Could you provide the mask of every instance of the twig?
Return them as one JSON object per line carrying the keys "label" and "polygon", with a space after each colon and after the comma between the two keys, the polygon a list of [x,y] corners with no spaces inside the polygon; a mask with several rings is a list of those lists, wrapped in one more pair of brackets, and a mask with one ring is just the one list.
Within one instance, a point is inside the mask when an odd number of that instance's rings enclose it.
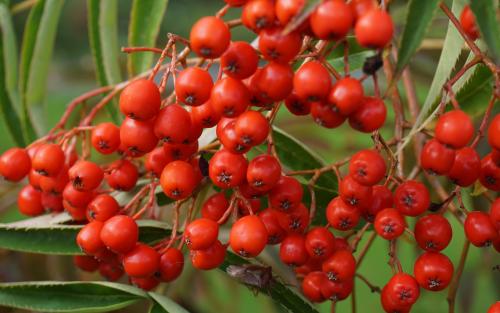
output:
{"label": "twig", "polygon": [[455,300],[459,285],[460,278],[461,278],[470,246],[470,242],[466,239],[465,240],[461,254],[460,260],[454,276],[450,285],[448,294],[447,299],[449,306],[449,313],[455,313]]}

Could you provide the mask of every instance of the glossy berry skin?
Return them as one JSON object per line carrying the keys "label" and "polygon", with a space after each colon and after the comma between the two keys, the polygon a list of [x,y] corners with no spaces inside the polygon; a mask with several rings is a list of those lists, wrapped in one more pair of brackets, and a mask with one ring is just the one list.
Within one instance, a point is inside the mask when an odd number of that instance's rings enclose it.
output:
{"label": "glossy berry skin", "polygon": [[303,192],[302,186],[295,178],[287,176],[282,176],[279,180],[277,184],[269,193],[269,200],[271,207],[284,212],[288,212],[298,206],[302,200]]}
{"label": "glossy berry skin", "polygon": [[131,277],[129,278],[130,284],[131,284],[145,291],[150,291],[154,289],[158,286],[160,282],[156,277],[152,276],[148,277]]}
{"label": "glossy berry skin", "polygon": [[387,111],[384,102],[380,98],[370,97],[365,97],[362,102],[359,108],[349,116],[349,123],[352,128],[365,133],[369,133],[381,128],[384,124],[386,119]]}
{"label": "glossy berry skin", "polygon": [[198,183],[196,176],[195,171],[191,164],[185,161],[176,160],[170,163],[165,167],[160,178],[160,183],[165,194],[169,197],[176,200],[184,199],[190,196],[193,191],[196,187]]}
{"label": "glossy berry skin", "polygon": [[491,158],[493,161],[497,166],[498,167],[500,167],[500,150],[495,149],[493,148],[491,152]]}
{"label": "glossy berry skin", "polygon": [[42,203],[42,196],[41,192],[36,190],[30,185],[26,185],[19,193],[17,197],[17,204],[20,212],[25,215],[30,216],[36,216],[44,213],[44,209]]}
{"label": "glossy berry skin", "polygon": [[115,198],[108,194],[100,194],[93,199],[87,206],[87,217],[89,221],[97,220],[104,222],[118,213],[120,209],[119,205]]}
{"label": "glossy berry skin", "polygon": [[[244,137],[239,136],[236,132],[235,129],[236,120],[231,120],[220,132],[219,139],[225,149],[233,153],[238,154],[243,154],[247,152],[251,149],[251,146],[244,143]],[[247,142],[252,140],[249,136]]]}
{"label": "glossy berry skin", "polygon": [[430,214],[420,218],[416,223],[414,230],[415,238],[420,248],[429,251],[438,252],[446,248],[450,242],[452,237],[452,227],[446,218],[438,214]]}
{"label": "glossy berry skin", "polygon": [[110,187],[116,190],[124,191],[128,191],[132,189],[136,184],[138,177],[138,170],[136,166],[131,162],[127,160],[117,160],[112,163],[109,167],[110,169],[106,176],[106,181]]}
{"label": "glossy berry skin", "polygon": [[306,237],[305,245],[308,253],[311,258],[319,259],[324,260],[328,258],[333,254],[334,250],[334,241],[335,237],[327,228],[321,227],[315,227],[307,232]]}
{"label": "glossy berry skin", "polygon": [[259,34],[259,49],[263,56],[266,60],[281,63],[289,63],[300,51],[302,44],[302,39],[299,33],[294,31],[287,34],[283,34],[283,28],[279,27],[263,29]]}
{"label": "glossy berry skin", "polygon": [[224,2],[233,7],[236,7],[244,5],[244,4],[249,1],[247,0],[224,0]]}
{"label": "glossy berry skin", "polygon": [[301,203],[291,210],[286,213],[281,212],[280,211],[281,215],[278,220],[280,225],[286,232],[291,233],[295,233],[302,234],[305,230],[309,224],[309,210]]}
{"label": "glossy berry skin", "polygon": [[191,250],[202,250],[207,248],[214,244],[215,241],[217,240],[219,229],[217,222],[209,219],[204,218],[200,218],[195,220],[188,224],[184,232],[184,240],[187,246]]}
{"label": "glossy berry skin", "polygon": [[341,115],[335,107],[327,103],[319,102],[315,102],[311,104],[311,115],[315,123],[323,127],[328,128],[334,128],[338,127],[343,124],[346,118],[345,116]]}
{"label": "glossy berry skin", "polygon": [[85,209],[90,202],[94,198],[95,194],[93,191],[80,191],[74,188],[73,184],[69,183],[68,183],[64,189],[62,195],[63,195],[63,199],[69,203],[72,206],[79,208]]}
{"label": "glossy berry skin", "polygon": [[352,176],[348,175],[340,182],[339,188],[339,192],[340,196],[344,202],[353,206],[360,208],[368,206],[371,200],[372,194],[372,187],[363,185],[357,182]]}
{"label": "glossy berry skin", "polygon": [[236,41],[231,43],[229,47],[222,56],[220,60],[221,66],[225,74],[230,77],[241,80],[249,77],[254,74],[257,69],[258,65],[259,58],[256,51],[249,43],[242,41]]}
{"label": "glossy berry skin", "polygon": [[210,100],[213,108],[217,114],[226,117],[237,117],[245,111],[249,105],[250,101],[250,94],[247,87],[240,80],[230,77],[226,77],[216,82],[212,90]]}
{"label": "glossy berry skin", "polygon": [[188,105],[195,106],[201,105],[209,99],[211,90],[213,86],[212,78],[208,72],[197,67],[190,67],[181,71],[177,76],[175,82],[175,92],[178,100]]}
{"label": "glossy berry skin", "polygon": [[391,277],[391,278],[384,288],[387,288],[387,291],[392,299],[394,304],[400,307],[404,307],[413,305],[417,300],[420,294],[419,286],[415,278],[409,274],[403,273],[398,273]]}
{"label": "glossy berry skin", "polygon": [[105,249],[105,245],[100,238],[100,234],[104,225],[103,222],[97,221],[92,221],[84,226],[79,232],[76,239],[78,245],[82,251],[89,255],[93,255]]}
{"label": "glossy berry skin", "polygon": [[246,3],[243,8],[241,16],[242,21],[243,25],[254,32],[259,33],[263,29],[270,27],[274,24],[275,17],[275,13],[274,2],[267,0],[251,0]]}
{"label": "glossy berry skin", "polygon": [[208,101],[203,104],[196,107],[192,107],[190,112],[191,118],[191,125],[196,124],[201,125],[202,128],[210,128],[216,125],[220,121],[221,116],[213,107],[210,101]]}
{"label": "glossy berry skin", "polygon": [[356,262],[351,252],[347,250],[342,249],[337,251],[336,251],[326,260],[322,264],[322,271],[326,273],[329,280],[334,281],[346,281],[351,280],[354,276],[356,268]]}
{"label": "glossy berry skin", "polygon": [[141,121],[143,120],[136,120],[129,118],[125,118],[120,127],[120,142],[127,154],[133,157],[139,157],[153,150],[156,146],[158,142],[158,138],[155,134],[154,127],[155,123],[151,120]]}
{"label": "glossy berry skin", "polygon": [[268,120],[259,112],[250,110],[243,113],[235,120],[234,129],[239,141],[246,145],[255,146],[260,144],[264,142],[268,135],[270,130],[270,126]]}
{"label": "glossy berry skin", "polygon": [[[43,176],[36,174],[38,182],[38,187],[44,192],[49,193],[60,194],[64,189],[69,180],[68,171],[66,166],[63,167],[57,176],[53,177]],[[37,172],[31,172],[34,174]],[[31,178],[30,183],[31,185]]]}
{"label": "glossy berry skin", "polygon": [[26,150],[21,148],[11,148],[3,153],[0,157],[0,176],[3,176],[7,181],[17,182],[24,178],[30,172],[31,166],[31,160]]}
{"label": "glossy berry skin", "polygon": [[160,262],[160,255],[152,248],[142,243],[138,243],[134,248],[123,256],[123,265],[124,269],[128,276],[141,278],[148,277],[152,275],[159,270]]}
{"label": "glossy berry skin", "polygon": [[285,264],[289,266],[300,266],[306,263],[309,257],[307,250],[305,246],[305,239],[302,235],[294,234],[290,234],[283,240],[281,244],[279,253],[281,261]]}
{"label": "glossy berry skin", "polygon": [[260,254],[268,242],[268,233],[264,224],[257,215],[249,215],[241,218],[235,222],[231,228],[229,239],[229,243],[233,251],[234,251],[241,256],[246,257],[254,257]]}
{"label": "glossy berry skin", "polygon": [[208,198],[204,203],[201,210],[201,214],[203,218],[212,220],[216,222],[220,220],[223,216],[229,206],[229,203],[224,194],[224,193],[220,192],[213,195]]}
{"label": "glossy berry skin", "polygon": [[499,235],[499,231],[495,227],[494,223],[490,218],[489,214],[483,212],[477,211],[471,211],[467,216],[464,223],[464,228],[465,234],[467,238],[474,246],[479,247],[489,246],[497,239]]}
{"label": "glossy berry skin", "polygon": [[180,250],[176,248],[169,248],[160,256],[159,271],[161,280],[165,282],[170,282],[174,280],[179,277],[182,272],[184,265],[184,256]]}
{"label": "glossy berry skin", "polygon": [[166,143],[182,143],[188,138],[191,127],[191,116],[183,107],[178,104],[170,104],[162,109],[159,113],[154,123],[154,132],[156,136]]}
{"label": "glossy berry skin", "polygon": [[359,183],[363,185],[370,186],[374,185],[378,183],[382,180],[385,175],[386,169],[386,164],[383,158],[378,152],[374,150],[367,150],[362,150],[353,155],[349,163],[349,175],[355,180]]}
{"label": "glossy berry skin", "polygon": [[234,154],[226,150],[220,150],[213,156],[209,163],[209,176],[213,183],[217,186],[224,189],[237,187],[244,182],[248,163],[244,156],[238,154]]}
{"label": "glossy berry skin", "polygon": [[498,301],[496,302],[490,306],[487,312],[488,313],[500,313],[500,301]]}
{"label": "glossy berry skin", "polygon": [[361,214],[359,209],[344,202],[340,197],[336,197],[330,201],[327,207],[326,212],[327,219],[331,227],[332,227],[338,230],[345,231],[354,228],[358,223],[360,219]]}
{"label": "glossy berry skin", "polygon": [[167,155],[165,152],[163,147],[158,147],[146,155],[145,163],[145,167],[147,171],[152,173],[155,177],[160,177],[162,172],[164,168],[168,163],[172,161]]}
{"label": "glossy berry skin", "polygon": [[449,284],[453,276],[454,266],[447,256],[438,252],[424,252],[416,261],[414,267],[414,275],[420,286],[425,289],[432,291],[439,291],[445,289]]}
{"label": "glossy berry skin", "polygon": [[284,26],[288,24],[288,22],[300,12],[304,6],[306,2],[305,0],[277,0],[275,6],[275,12],[276,16],[280,23],[280,24]]}
{"label": "glossy berry skin", "polygon": [[226,247],[224,246],[217,240],[213,245],[206,249],[202,250],[190,250],[190,256],[193,267],[200,270],[210,270],[215,268],[222,264],[224,260],[226,253]]}
{"label": "glossy berry skin", "polygon": [[356,39],[361,46],[369,48],[383,48],[390,42],[394,31],[394,27],[392,18],[386,11],[379,9],[372,9],[357,19],[354,30]]}
{"label": "glossy berry skin", "polygon": [[500,114],[496,114],[492,121],[491,121],[489,126],[488,129],[488,142],[493,149],[500,150]]}
{"label": "glossy berry skin", "polygon": [[287,107],[288,111],[294,115],[300,116],[307,115],[311,112],[311,103],[305,100],[303,100],[294,92],[291,93],[285,100],[285,106]]}
{"label": "glossy berry skin", "polygon": [[119,103],[121,112],[126,116],[132,119],[143,120],[143,121],[151,119],[159,112],[161,103],[161,98],[159,90],[155,83],[151,80],[144,79],[140,79],[129,84],[121,93]]}
{"label": "glossy berry skin", "polygon": [[479,155],[476,150],[470,147],[465,147],[461,149],[456,150],[453,165],[447,175],[449,179],[453,181],[453,183],[462,187],[466,187],[471,185],[479,178],[481,169],[481,160]]}
{"label": "glossy berry skin", "polygon": [[474,126],[470,117],[464,112],[460,110],[454,110],[444,113],[438,120],[435,130],[435,138],[440,141],[440,142],[456,149],[462,148],[468,144],[474,135]]}
{"label": "glossy berry skin", "polygon": [[294,74],[290,65],[286,64],[282,64],[275,62],[271,62],[255,73],[256,87],[262,98],[269,102],[274,102],[283,100],[292,92],[293,84],[293,78]]}
{"label": "glossy berry skin", "polygon": [[398,186],[395,191],[394,196],[394,200],[395,206],[403,215],[412,216],[417,216],[421,214],[427,210],[430,206],[430,195],[428,190],[425,185],[420,182],[412,180],[408,180]]}
{"label": "glossy berry skin", "polygon": [[500,191],[500,167],[497,166],[493,160],[491,154],[487,154],[481,161],[481,167],[479,179],[482,185],[487,188],[494,191]]}
{"label": "glossy berry skin", "polygon": [[466,5],[463,9],[460,16],[460,23],[463,29],[467,35],[471,40],[475,40],[479,38],[480,34],[476,23],[476,19],[473,12],[472,11],[469,6],[470,5]]}
{"label": "glossy berry skin", "polygon": [[390,290],[387,285],[385,286],[384,286],[381,292],[381,301],[382,307],[386,313],[409,313],[411,309],[411,306],[403,306],[399,305],[397,300],[394,295]]}
{"label": "glossy berry skin", "polygon": [[330,92],[328,98],[329,103],[330,103],[336,107],[340,114],[345,116],[349,116],[360,108],[363,104],[364,93],[363,88],[360,81],[356,79],[350,77],[346,77],[341,79],[335,83]]}
{"label": "glossy berry skin", "polygon": [[192,26],[190,34],[190,44],[191,48],[198,56],[209,59],[219,58],[223,54],[230,44],[231,34],[226,24],[219,18],[211,16],[207,16],[200,19]]}
{"label": "glossy berry skin", "polygon": [[333,281],[327,279],[321,287],[321,292],[323,297],[330,300],[334,302],[341,301],[347,298],[351,293],[353,289],[353,279],[342,281]]}
{"label": "glossy berry skin", "polygon": [[363,216],[367,221],[372,222],[374,221],[376,214],[385,208],[389,208],[393,207],[393,197],[392,193],[386,186],[382,185],[377,185],[372,187],[372,193],[371,202],[368,207],[361,208],[361,212]]}
{"label": "glossy berry skin", "polygon": [[92,162],[88,161],[81,160],[76,163],[70,168],[68,173],[69,179],[73,185],[75,189],[82,191],[89,191],[95,189],[100,185],[103,178],[104,174],[103,170],[96,164]]}
{"label": "glossy berry skin", "polygon": [[252,188],[258,191],[265,192],[270,190],[275,187],[279,180],[281,176],[281,167],[278,160],[271,155],[264,154],[266,155],[260,155],[251,160],[248,166],[246,175],[247,181]]}
{"label": "glossy berry skin", "polygon": [[301,286],[302,291],[305,297],[312,302],[321,302],[326,301],[321,292],[321,288],[327,280],[326,274],[320,271],[316,271],[310,273],[305,276]]}
{"label": "glossy berry skin", "polygon": [[398,237],[403,234],[406,224],[404,218],[399,211],[393,208],[386,208],[377,213],[374,223],[374,228],[378,235],[387,240],[392,240]]}
{"label": "glossy berry skin", "polygon": [[105,222],[100,234],[100,237],[103,243],[111,250],[116,253],[124,254],[129,252],[135,247],[138,240],[138,232],[139,232],[137,224],[131,217],[123,215],[116,215]]}
{"label": "glossy berry skin", "polygon": [[[261,220],[265,226],[268,234],[268,244],[273,245],[281,243],[287,234],[286,230],[280,225],[279,220],[281,217],[281,212],[271,208],[266,208],[268,209],[263,210],[258,213],[258,216]],[[260,207],[260,199],[251,199],[250,202],[257,200]],[[255,212],[256,211],[252,206],[252,210]],[[248,215],[248,213],[244,215]]]}
{"label": "glossy berry skin", "polygon": [[490,217],[493,223],[497,229],[498,230],[500,231],[500,198],[497,198],[491,205],[489,212]]}
{"label": "glossy berry skin", "polygon": [[[352,26],[354,19],[352,11],[348,5],[343,0],[328,0],[319,5],[313,12],[310,17],[310,22],[311,28],[315,36],[320,39],[337,40],[343,38],[348,33]],[[333,24],[332,21],[336,21]]]}
{"label": "glossy berry skin", "polygon": [[355,20],[356,20],[369,11],[377,7],[377,2],[374,0],[353,0],[349,2],[349,4],[353,12]]}
{"label": "glossy berry skin", "polygon": [[124,272],[123,271],[119,266],[118,264],[112,263],[101,263],[98,268],[100,275],[106,279],[107,280],[112,282],[116,281],[121,278]]}
{"label": "glossy berry skin", "polygon": [[84,255],[77,255],[73,256],[73,261],[74,263],[80,270],[88,272],[94,272],[98,269],[99,265],[99,262],[93,257]]}
{"label": "glossy berry skin", "polygon": [[105,155],[110,154],[114,152],[119,148],[120,144],[120,130],[117,126],[112,123],[108,122],[104,122],[99,124],[92,130],[91,139],[92,146],[100,153]]}
{"label": "glossy berry skin", "polygon": [[451,169],[453,165],[455,158],[455,150],[448,147],[435,139],[430,139],[424,146],[421,152],[420,157],[420,163],[423,169],[435,174],[440,175],[444,175],[448,173]]}
{"label": "glossy berry skin", "polygon": [[53,177],[57,176],[62,168],[65,161],[65,156],[63,151],[59,145],[53,144],[43,144],[37,148],[36,152],[31,161],[32,165],[32,169],[42,176],[48,176]]}
{"label": "glossy berry skin", "polygon": [[319,61],[309,61],[301,66],[294,75],[293,86],[294,93],[301,99],[309,102],[320,101],[327,98],[331,85],[331,79],[328,71]]}
{"label": "glossy berry skin", "polygon": [[41,195],[41,203],[45,211],[46,210],[52,212],[61,212],[64,210],[63,203],[63,199],[61,195],[60,194],[48,193],[43,192]]}

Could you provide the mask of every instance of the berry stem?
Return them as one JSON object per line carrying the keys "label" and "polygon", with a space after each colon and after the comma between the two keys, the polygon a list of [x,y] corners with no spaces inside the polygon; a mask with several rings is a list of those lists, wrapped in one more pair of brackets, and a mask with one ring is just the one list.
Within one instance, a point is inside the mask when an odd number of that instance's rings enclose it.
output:
{"label": "berry stem", "polygon": [[373,284],[363,275],[357,272],[356,271],[355,277],[359,278],[362,281],[369,287],[372,293],[377,292],[375,293],[380,293],[381,291],[380,287],[377,286]]}
{"label": "berry stem", "polygon": [[459,285],[459,283],[465,264],[470,246],[470,242],[465,238],[465,241],[463,246],[459,263],[454,276],[450,285],[448,294],[447,299],[449,306],[449,313],[455,313],[455,300]]}

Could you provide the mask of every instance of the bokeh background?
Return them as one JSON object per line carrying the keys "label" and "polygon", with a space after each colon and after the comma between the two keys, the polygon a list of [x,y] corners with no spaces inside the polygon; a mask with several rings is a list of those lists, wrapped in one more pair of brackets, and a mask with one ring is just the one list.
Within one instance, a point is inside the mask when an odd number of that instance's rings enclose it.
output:
{"label": "bokeh background", "polygon": [[[37,117],[50,127],[56,123],[71,99],[97,86],[88,37],[86,4],[84,0],[65,1],[58,28],[47,88],[47,96],[43,114]],[[265,295],[255,294],[248,288],[239,284],[222,272],[216,270],[208,272],[194,271],[188,261],[180,279],[173,284],[159,286],[160,290],[192,312],[208,313],[257,312],[283,312],[281,308]],[[324,129],[313,123],[310,117],[295,117],[282,109],[277,120],[277,125],[302,141],[328,162],[339,160],[359,149],[369,147],[371,143],[370,135],[356,132],[346,125],[334,130]],[[500,262],[497,254],[490,249],[479,249],[471,247],[457,300],[457,313],[477,313],[486,312],[488,306],[500,297],[500,272],[491,269]],[[0,250],[0,281],[61,280],[91,280],[100,279],[97,275],[80,272],[74,268],[70,257],[36,255]],[[447,25],[447,19],[438,13],[418,54],[412,59],[411,68],[419,102],[423,102],[435,71]],[[203,16],[212,14],[222,7],[222,0],[170,0],[165,18],[162,24],[157,46],[162,47],[166,41],[166,34],[170,32],[188,37],[190,25]],[[386,264],[388,260],[388,243],[377,237],[359,271],[381,288],[390,276],[390,268]],[[1,182],[0,183],[0,224],[22,219],[15,206],[16,196],[19,186]],[[446,291],[434,293],[423,291],[413,313],[447,312]],[[356,301],[359,312],[381,313],[378,294],[373,294],[361,281],[356,281]],[[413,262],[420,252],[410,237],[405,237],[397,250],[405,271],[412,272]],[[126,46],[131,0],[119,0],[119,46]],[[450,218],[454,231],[453,241],[444,252],[457,265],[464,238],[463,231],[454,219]],[[263,256],[285,280],[291,278],[290,271],[281,265],[276,250],[267,249]],[[406,1],[393,1],[391,8],[397,27],[397,33],[400,33],[404,19]],[[2,121],[0,124],[0,153],[14,145]],[[13,16],[17,38],[21,38],[28,11],[22,11]],[[467,208],[485,209],[488,205],[480,199],[465,196]],[[233,38],[251,41],[255,35],[243,29],[239,28],[233,31]],[[390,112],[383,132],[388,139],[393,129],[393,116]],[[139,304],[116,312],[145,312],[147,307],[143,304]],[[337,305],[337,312],[351,312],[351,299]],[[125,74],[126,56],[119,53],[120,63]],[[232,18],[239,16],[239,9],[232,9],[227,17]],[[407,166],[411,168],[415,158],[408,154],[406,158]],[[322,312],[330,312],[329,304],[319,306]],[[487,154],[487,147],[479,146],[481,155]],[[0,312],[22,312],[0,307]],[[466,58],[468,51],[464,47],[462,59]],[[391,103],[387,100],[388,111],[392,112]],[[366,85],[367,93],[371,93],[371,85]],[[11,1],[15,4],[21,1]]]}

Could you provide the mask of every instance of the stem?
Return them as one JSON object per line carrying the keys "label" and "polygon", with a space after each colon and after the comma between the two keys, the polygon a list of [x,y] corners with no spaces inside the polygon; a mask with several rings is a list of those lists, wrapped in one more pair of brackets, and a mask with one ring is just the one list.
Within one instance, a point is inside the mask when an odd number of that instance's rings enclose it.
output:
{"label": "stem", "polygon": [[470,242],[466,239],[465,240],[461,254],[460,260],[454,277],[450,285],[448,294],[447,299],[449,306],[449,313],[455,313],[455,300],[459,285],[460,278],[461,278],[470,246]]}
{"label": "stem", "polygon": [[369,238],[368,241],[363,248],[360,253],[356,261],[356,264],[358,268],[359,268],[373,242],[377,236],[376,232],[372,232],[372,233]]}
{"label": "stem", "polygon": [[380,293],[381,291],[380,287],[377,286],[373,284],[364,276],[358,273],[356,273],[355,276],[356,277],[363,281],[370,289],[372,293],[375,292]]}
{"label": "stem", "polygon": [[371,223],[367,222],[359,232],[358,232],[353,240],[350,245],[353,252],[355,252],[357,249],[358,245],[361,240],[363,236],[367,230],[371,225]]}
{"label": "stem", "polygon": [[356,299],[355,286],[355,282],[353,279],[353,285],[351,295],[351,311],[352,313],[356,313]]}

